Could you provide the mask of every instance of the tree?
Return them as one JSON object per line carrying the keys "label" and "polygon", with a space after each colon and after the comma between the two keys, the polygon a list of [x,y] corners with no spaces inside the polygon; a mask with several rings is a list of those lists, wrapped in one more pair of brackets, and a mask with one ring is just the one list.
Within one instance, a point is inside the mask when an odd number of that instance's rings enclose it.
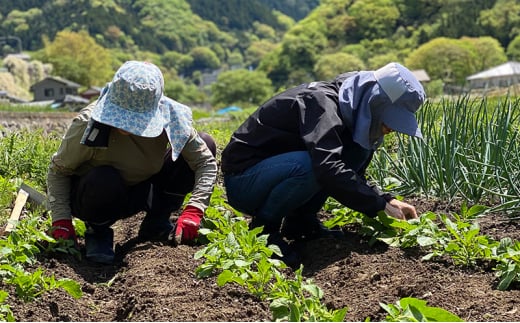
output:
{"label": "tree", "polygon": [[394,33],[400,14],[398,9],[392,0],[368,0],[364,1],[355,1],[348,11],[350,15],[354,18],[355,28],[355,33],[359,35],[359,39],[373,39],[389,37]]}
{"label": "tree", "polygon": [[520,61],[520,35],[517,35],[511,42],[507,48],[507,57],[511,60],[516,61]]}
{"label": "tree", "polygon": [[253,68],[257,67],[260,62],[264,56],[271,52],[275,49],[277,45],[267,40],[258,40],[260,41],[255,41],[251,43],[251,45],[247,48],[245,57],[247,65],[251,65]]}
{"label": "tree", "polygon": [[510,40],[514,38],[515,36],[520,34],[520,17],[519,13],[520,11],[520,3],[516,0],[498,0],[491,9],[480,11],[479,23],[484,27],[487,34],[492,35],[499,40],[502,46],[506,47]]}
{"label": "tree", "polygon": [[345,53],[340,52],[338,53],[330,54],[321,56],[318,60],[314,68],[314,73],[316,77],[320,80],[329,80],[340,74],[340,73],[365,69],[365,65],[361,59],[353,55]]}
{"label": "tree", "polygon": [[472,38],[468,37],[464,37],[460,40],[466,43],[473,48],[475,60],[474,67],[475,65],[475,72],[481,71],[491,67],[496,66],[503,63],[507,61],[507,58],[505,54],[504,50],[497,39],[487,36],[485,37]]}
{"label": "tree", "polygon": [[190,51],[189,55],[192,57],[193,61],[189,69],[189,75],[195,71],[211,70],[216,69],[220,66],[221,62],[217,56],[210,48],[206,47],[195,47]]}
{"label": "tree", "polygon": [[250,106],[251,105],[259,105],[269,98],[273,93],[271,81],[267,77],[265,73],[258,71],[251,71],[244,69],[238,69],[221,73],[218,77],[216,82],[211,85],[211,102],[214,107],[223,107],[234,104]]}
{"label": "tree", "polygon": [[432,79],[438,79],[442,80],[446,83],[464,84],[466,76],[473,74],[475,70],[473,53],[471,48],[459,40],[441,37],[429,41],[412,52],[405,61],[405,65],[412,69],[425,69]]}
{"label": "tree", "polygon": [[109,80],[113,72],[112,61],[108,50],[97,44],[93,38],[85,31],[75,32],[62,31],[57,34],[53,42],[44,39],[45,46],[43,51],[44,61],[52,64],[54,69],[54,74],[86,86],[97,85],[102,85]]}

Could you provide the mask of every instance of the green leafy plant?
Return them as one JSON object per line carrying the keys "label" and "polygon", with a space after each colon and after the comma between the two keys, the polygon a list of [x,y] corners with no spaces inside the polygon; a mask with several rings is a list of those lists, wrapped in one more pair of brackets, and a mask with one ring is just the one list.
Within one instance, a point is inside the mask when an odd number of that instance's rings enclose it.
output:
{"label": "green leafy plant", "polygon": [[[208,241],[207,245],[195,254],[195,259],[206,258],[205,262],[196,269],[197,276],[201,278],[218,273],[217,283],[220,287],[227,283],[235,283],[246,288],[253,295],[261,299],[269,299],[271,303],[271,309],[275,320],[286,319],[293,321],[341,321],[345,318],[346,309],[330,311],[320,302],[324,292],[309,280],[303,282],[300,269],[296,271],[294,280],[288,279],[283,275],[282,270],[288,268],[282,261],[270,258],[273,253],[281,255],[279,247],[272,245],[267,246],[267,235],[261,235],[262,227],[248,230],[248,224],[244,219],[225,207],[212,205],[206,213],[204,227],[198,231]],[[214,198],[214,202],[223,201]]]}
{"label": "green leafy plant", "polygon": [[494,259],[498,261],[498,262],[494,270],[496,270],[496,276],[499,277],[499,282],[497,288],[500,290],[507,290],[511,284],[516,281],[520,281],[520,241],[514,241],[510,238],[502,238],[496,250]]}
{"label": "green leafy plant", "polygon": [[382,237],[378,239],[383,241],[391,246],[405,248],[409,248],[417,246],[424,247],[429,247],[444,240],[448,239],[448,234],[442,231],[435,222],[437,219],[437,215],[432,212],[425,212],[427,213],[421,214],[419,218],[406,221],[395,220],[389,224],[396,229],[397,233],[395,236],[386,238]]}
{"label": "green leafy plant", "polygon": [[7,322],[14,322],[15,320],[14,316],[8,304],[6,304],[6,301],[9,296],[9,295],[6,291],[0,290],[0,321]]}
{"label": "green leafy plant", "polygon": [[27,302],[33,300],[40,295],[52,289],[59,288],[63,289],[75,298],[79,298],[83,295],[79,284],[73,280],[67,278],[63,278],[58,280],[55,279],[54,275],[48,276],[44,275],[43,269],[39,268],[33,273],[28,273],[23,270],[17,269],[8,265],[0,265],[1,270],[11,270],[11,275],[6,281],[16,286],[16,292],[18,297]]}
{"label": "green leafy plant", "polygon": [[271,300],[270,307],[273,314],[273,319],[277,321],[302,322],[343,322],[348,309],[344,308],[336,310],[330,310],[321,303],[323,296],[323,291],[309,279],[304,280],[302,274],[302,266],[295,273],[295,278],[289,280],[278,272],[275,275],[276,280],[269,294],[268,299]]}
{"label": "green leafy plant", "polygon": [[491,259],[493,249],[498,243],[484,235],[479,235],[480,228],[477,222],[469,223],[461,220],[460,217],[454,214],[455,222],[451,221],[446,215],[441,215],[441,219],[451,236],[451,240],[444,246],[444,252],[448,254],[454,261],[455,264],[470,266],[474,266],[477,264],[477,260],[487,259]]}
{"label": "green leafy plant", "polygon": [[380,306],[387,312],[386,321],[391,322],[462,322],[463,320],[456,315],[448,311],[438,307],[432,307],[428,306],[426,301],[410,297],[406,297],[401,299],[394,304],[388,304],[380,303]]}
{"label": "green leafy plant", "polygon": [[280,253],[279,248],[267,247],[267,235],[258,235],[263,228],[256,228],[249,230],[248,225],[244,218],[235,216],[231,211],[225,210],[219,215],[214,214],[211,218],[207,213],[206,226],[209,224],[214,228],[200,228],[199,234],[205,236],[210,243],[200,250],[195,255],[195,259],[205,258],[206,262],[197,268],[196,273],[199,277],[206,277],[212,274],[217,270],[239,270],[247,267],[264,257],[268,257],[274,252]]}

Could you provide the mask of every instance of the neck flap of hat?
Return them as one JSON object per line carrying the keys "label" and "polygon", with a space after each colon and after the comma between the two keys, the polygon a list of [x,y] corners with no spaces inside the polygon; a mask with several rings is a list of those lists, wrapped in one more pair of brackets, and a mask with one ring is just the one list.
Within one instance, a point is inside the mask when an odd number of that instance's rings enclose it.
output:
{"label": "neck flap of hat", "polygon": [[380,90],[374,77],[373,72],[366,71],[362,71],[344,81],[339,90],[339,102],[341,114],[347,128],[351,131],[353,140],[365,149],[374,150],[382,144],[384,138],[380,124],[382,110],[378,109],[370,108],[377,105],[371,104],[379,98]]}
{"label": "neck flap of hat", "polygon": [[175,161],[179,156],[183,148],[186,144],[191,134],[192,128],[192,112],[190,108],[168,97],[163,97],[160,102],[160,106],[169,112],[169,118],[170,122],[166,125],[165,129],[172,149],[172,160]]}

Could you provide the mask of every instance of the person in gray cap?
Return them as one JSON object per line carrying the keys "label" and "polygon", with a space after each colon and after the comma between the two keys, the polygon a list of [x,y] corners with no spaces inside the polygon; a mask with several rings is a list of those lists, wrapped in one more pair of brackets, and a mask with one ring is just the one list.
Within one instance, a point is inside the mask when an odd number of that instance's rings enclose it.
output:
{"label": "person in gray cap", "polygon": [[[163,94],[164,84],[163,75],[158,67],[148,62],[128,61],[120,67],[109,84],[103,89],[99,99],[81,110],[68,129],[57,152],[52,156],[47,177],[47,187],[52,219],[51,235],[56,239],[70,239],[76,241],[76,235],[72,220],[73,215],[86,222],[85,246],[87,259],[101,263],[112,263],[115,256],[113,248],[114,238],[111,225],[120,219],[134,215],[142,211],[146,212],[138,233],[139,240],[168,240],[174,243],[189,243],[197,237],[200,223],[211,196],[216,179],[217,170],[215,141],[207,134],[197,132],[193,127],[191,109]],[[183,208],[174,226],[170,220],[171,212]],[[184,206],[185,196],[191,192],[191,196]]]}
{"label": "person in gray cap", "polygon": [[397,219],[417,218],[415,207],[399,200],[368,183],[365,173],[376,149],[382,144],[384,135],[395,131],[415,137],[422,138],[415,114],[425,100],[425,93],[421,84],[407,68],[397,63],[391,63],[375,71],[360,71],[341,74],[331,81],[303,84],[276,95],[263,104],[232,134],[230,141],[222,152],[221,168],[224,174],[224,181],[229,204],[238,210],[252,216],[250,227],[263,226],[263,232],[269,234],[269,242],[279,246],[283,254],[282,259],[290,266],[298,265],[301,259],[286,240],[305,240],[326,237],[340,238],[344,233],[340,230],[330,230],[324,227],[316,216],[329,196],[348,207],[374,218],[380,210]]}

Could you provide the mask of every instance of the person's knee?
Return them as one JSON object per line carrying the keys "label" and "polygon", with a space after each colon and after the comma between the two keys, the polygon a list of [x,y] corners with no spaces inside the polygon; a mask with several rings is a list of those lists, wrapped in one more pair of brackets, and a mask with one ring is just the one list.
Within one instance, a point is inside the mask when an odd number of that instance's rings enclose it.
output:
{"label": "person's knee", "polygon": [[210,150],[212,152],[213,156],[216,156],[216,144],[213,138],[208,134],[204,132],[199,132],[199,136],[203,139]]}
{"label": "person's knee", "polygon": [[114,168],[110,166],[101,166],[94,168],[85,175],[79,179],[76,195],[72,199],[73,203],[72,208],[75,215],[82,220],[97,223],[103,223],[109,221],[114,221],[121,217],[121,212],[125,204],[125,197],[126,187],[120,173]]}

